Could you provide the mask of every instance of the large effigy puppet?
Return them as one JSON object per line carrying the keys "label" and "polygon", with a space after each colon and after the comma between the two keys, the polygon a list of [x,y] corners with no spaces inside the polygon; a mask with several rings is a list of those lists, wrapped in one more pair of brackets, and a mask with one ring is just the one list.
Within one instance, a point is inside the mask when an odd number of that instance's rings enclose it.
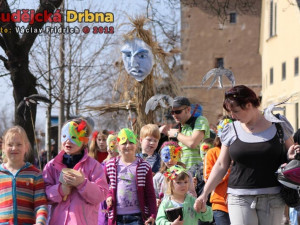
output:
{"label": "large effigy puppet", "polygon": [[153,123],[154,121],[153,113],[146,115],[144,112],[147,100],[154,95],[154,89],[153,66],[158,57],[158,52],[159,46],[153,39],[151,31],[144,29],[144,25],[147,19],[140,17],[131,21],[133,26],[133,30],[124,35],[123,46],[121,47],[122,57],[123,62],[126,72],[133,78],[131,79],[134,83],[134,94],[132,99],[135,104],[136,112],[137,115],[136,118],[134,131],[138,131],[140,127],[144,124]]}
{"label": "large effigy puppet", "polygon": [[98,107],[88,107],[89,109],[109,112],[123,110],[127,110],[132,118],[132,112],[135,112],[136,116],[132,123],[132,129],[137,133],[143,125],[155,122],[154,114],[152,110],[146,114],[145,109],[147,100],[154,96],[156,90],[155,85],[159,84],[162,80],[162,73],[168,77],[169,86],[172,87],[173,93],[177,94],[179,91],[178,85],[172,74],[172,72],[168,65],[167,58],[179,52],[177,49],[173,49],[169,52],[165,52],[155,39],[152,34],[151,30],[143,28],[147,24],[147,19],[143,17],[139,17],[135,18],[129,18],[131,23],[132,29],[123,36],[121,47],[122,63],[116,64],[120,66],[120,75],[115,87],[118,93],[122,93],[121,99],[122,103],[111,104]]}

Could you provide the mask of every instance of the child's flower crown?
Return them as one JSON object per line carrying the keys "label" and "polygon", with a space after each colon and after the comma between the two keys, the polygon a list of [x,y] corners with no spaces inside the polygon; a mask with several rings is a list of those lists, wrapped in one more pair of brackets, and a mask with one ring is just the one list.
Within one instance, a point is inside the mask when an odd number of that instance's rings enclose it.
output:
{"label": "child's flower crown", "polygon": [[175,165],[171,167],[164,173],[164,176],[171,180],[177,179],[176,178],[177,176],[182,173],[186,173],[187,175],[187,170],[183,167],[179,165]]}

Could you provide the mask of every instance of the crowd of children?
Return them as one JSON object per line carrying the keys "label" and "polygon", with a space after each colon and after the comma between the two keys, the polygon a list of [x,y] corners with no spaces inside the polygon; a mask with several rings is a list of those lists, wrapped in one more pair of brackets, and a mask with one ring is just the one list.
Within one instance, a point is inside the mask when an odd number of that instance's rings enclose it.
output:
{"label": "crowd of children", "polygon": [[[266,208],[257,203],[258,198],[268,198],[267,194],[256,195],[251,189],[235,188],[231,187],[233,177],[238,175],[247,183],[249,179],[237,173],[237,163],[228,156],[226,141],[235,144],[233,137],[238,138],[236,127],[240,133],[242,129],[239,120],[233,122],[228,118],[223,118],[218,125],[215,139],[208,138],[209,129],[207,120],[203,117],[197,118],[192,116],[190,102],[184,97],[177,97],[171,112],[179,127],[175,128],[165,125],[159,127],[153,123],[142,126],[138,137],[130,128],[123,128],[116,132],[96,131],[91,135],[92,129],[86,119],[78,118],[67,121],[61,129],[60,150],[44,167],[42,171],[25,160],[31,148],[26,132],[21,126],[15,126],[7,130],[2,139],[2,153],[3,161],[0,165],[0,224],[75,225],[193,225],[214,225],[245,224],[244,214],[247,216],[247,223],[253,219],[246,212],[250,211],[254,214],[266,213],[274,205],[268,200],[264,201]],[[274,218],[279,225],[284,203],[278,193],[280,187],[276,182],[276,178],[271,178],[274,182],[273,195],[280,206]],[[300,146],[292,144],[288,156],[300,151]],[[280,141],[275,134],[273,144],[269,146],[267,142],[262,142],[271,150]],[[260,148],[254,148],[251,142],[243,142],[238,139],[237,143],[242,146],[248,145],[259,152]],[[246,201],[236,200],[245,198],[243,194],[245,190],[252,200],[245,205]],[[261,112],[249,105],[250,111],[261,118]],[[230,113],[246,116],[244,108]],[[273,216],[259,216],[259,221],[272,220]],[[228,95],[236,101],[236,94],[232,94]],[[294,142],[299,143],[299,138],[297,134]],[[229,101],[229,107],[237,107]],[[253,157],[254,165],[258,159]],[[262,189],[268,193],[269,188]],[[227,163],[221,165],[222,160]],[[249,161],[246,156],[245,162]]]}
{"label": "crowd of children", "polygon": [[230,220],[227,206],[227,186],[230,169],[222,181],[211,194],[206,206],[199,209],[194,207],[196,199],[201,193],[204,185],[210,173],[220,154],[220,136],[225,125],[233,121],[226,118],[219,123],[216,139],[203,139],[199,149],[203,160],[189,168],[181,162],[182,148],[176,141],[165,141],[157,150],[161,132],[156,124],[148,124],[143,126],[138,137],[132,130],[125,128],[116,133],[104,131],[94,132],[90,142],[91,127],[86,120],[79,118],[66,122],[61,131],[61,149],[57,156],[47,163],[42,172],[33,165],[24,161],[31,148],[25,130],[19,126],[12,127],[4,134],[2,146],[3,156],[3,162],[0,166],[0,224],[56,224],[60,225],[73,224],[105,225],[134,224],[159,225],[163,224],[180,225],[186,224],[211,225],[221,225],[230,224]]}
{"label": "crowd of children", "polygon": [[[138,138],[131,129],[123,128],[117,133],[110,133],[106,131],[94,132],[90,141],[91,128],[86,120],[79,118],[66,122],[61,131],[61,148],[58,154],[45,165],[42,172],[33,165],[25,161],[26,155],[31,149],[26,133],[19,125],[8,130],[3,137],[2,147],[4,160],[0,167],[0,224],[86,224],[91,225],[112,224],[197,224],[197,220],[213,221],[212,211],[209,206],[200,212],[194,210],[193,205],[197,196],[192,175],[180,160],[182,149],[175,141],[165,141],[158,151],[157,149],[160,138],[160,132],[158,126],[154,124],[146,124],[141,130]],[[182,206],[182,214],[172,221],[167,217],[166,209]],[[140,145],[142,151],[137,151]]]}

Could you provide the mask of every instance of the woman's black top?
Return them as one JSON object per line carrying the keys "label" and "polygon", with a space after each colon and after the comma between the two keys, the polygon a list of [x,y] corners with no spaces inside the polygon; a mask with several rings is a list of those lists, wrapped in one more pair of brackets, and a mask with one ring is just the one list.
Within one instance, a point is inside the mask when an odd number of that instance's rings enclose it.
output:
{"label": "woman's black top", "polygon": [[233,165],[230,173],[228,187],[235,189],[249,189],[264,188],[280,186],[277,180],[276,172],[282,162],[282,155],[283,149],[279,139],[278,132],[272,139],[265,142],[253,143],[247,143],[240,140],[236,131],[234,124],[233,125],[236,135],[236,139],[229,147],[229,152],[230,156],[233,161]]}

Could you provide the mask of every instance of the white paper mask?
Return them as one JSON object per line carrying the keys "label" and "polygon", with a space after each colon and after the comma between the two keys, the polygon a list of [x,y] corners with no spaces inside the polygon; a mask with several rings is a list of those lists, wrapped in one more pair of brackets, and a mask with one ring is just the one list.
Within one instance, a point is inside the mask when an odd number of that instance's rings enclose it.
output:
{"label": "white paper mask", "polygon": [[132,76],[139,82],[143,81],[151,72],[152,70],[154,57],[153,56],[151,48],[143,41],[141,39],[135,38],[137,39],[129,40],[125,41],[124,45],[123,45],[121,50],[122,54],[122,57],[126,71]]}

